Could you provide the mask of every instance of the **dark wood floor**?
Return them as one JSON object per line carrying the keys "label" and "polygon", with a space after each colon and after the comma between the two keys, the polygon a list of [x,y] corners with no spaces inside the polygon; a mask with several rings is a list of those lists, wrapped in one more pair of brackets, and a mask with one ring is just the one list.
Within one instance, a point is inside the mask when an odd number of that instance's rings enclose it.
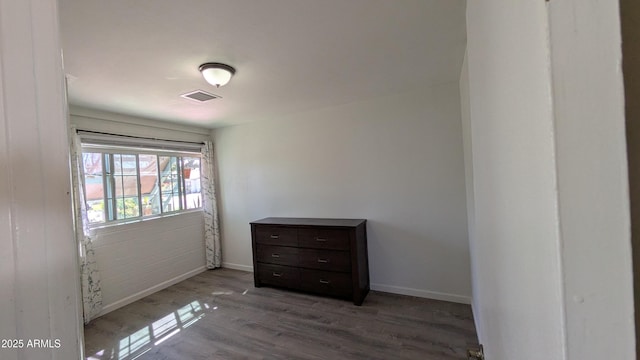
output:
{"label": "dark wood floor", "polygon": [[348,301],[321,297],[265,287],[253,288],[253,274],[229,269],[219,269],[203,273],[94,320],[85,329],[86,359],[95,359],[305,359],[465,359],[467,345],[477,342],[470,306],[465,305],[371,291],[360,308]]}

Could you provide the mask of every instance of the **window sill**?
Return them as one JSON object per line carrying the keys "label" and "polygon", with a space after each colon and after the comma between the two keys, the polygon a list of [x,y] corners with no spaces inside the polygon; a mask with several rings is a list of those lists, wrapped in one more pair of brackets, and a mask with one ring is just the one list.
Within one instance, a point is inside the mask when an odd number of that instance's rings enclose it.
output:
{"label": "window sill", "polygon": [[203,212],[203,208],[197,208],[199,209],[194,209],[152,216],[141,217],[112,222],[101,224],[90,225],[89,228],[92,231],[103,229],[111,228],[126,225],[140,223],[167,218],[190,214],[199,212]]}

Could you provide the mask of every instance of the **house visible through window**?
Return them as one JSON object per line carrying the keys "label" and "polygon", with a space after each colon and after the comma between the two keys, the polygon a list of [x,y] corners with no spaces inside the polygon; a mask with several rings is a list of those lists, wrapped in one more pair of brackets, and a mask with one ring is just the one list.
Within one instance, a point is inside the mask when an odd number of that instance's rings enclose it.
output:
{"label": "house visible through window", "polygon": [[200,176],[201,162],[200,154],[196,153],[144,150],[133,150],[124,148],[83,145],[83,158],[85,193],[88,220],[92,225],[136,219],[201,208],[202,204]]}

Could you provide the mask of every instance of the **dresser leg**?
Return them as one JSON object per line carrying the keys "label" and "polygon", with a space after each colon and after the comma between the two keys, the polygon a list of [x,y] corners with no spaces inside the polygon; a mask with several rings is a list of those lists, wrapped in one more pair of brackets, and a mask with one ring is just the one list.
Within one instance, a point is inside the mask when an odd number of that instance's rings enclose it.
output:
{"label": "dresser leg", "polygon": [[361,306],[369,291],[369,290],[368,286],[365,290],[357,292],[354,297],[353,300],[354,305],[359,306]]}

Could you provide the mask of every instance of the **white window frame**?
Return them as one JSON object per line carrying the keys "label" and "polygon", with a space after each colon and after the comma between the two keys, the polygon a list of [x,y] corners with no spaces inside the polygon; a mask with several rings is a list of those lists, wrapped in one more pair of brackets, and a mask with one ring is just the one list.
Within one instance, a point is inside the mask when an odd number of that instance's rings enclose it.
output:
{"label": "white window frame", "polygon": [[[184,174],[182,170],[183,164],[183,158],[202,158],[201,149],[203,143],[182,142],[115,135],[100,133],[78,131],[82,144],[82,153],[101,153],[103,184],[104,222],[96,222],[88,225],[92,228],[98,228],[112,226],[187,213],[203,211],[202,204],[197,208],[187,209],[186,188]],[[119,219],[115,219],[117,210],[117,200],[114,194],[110,200],[107,191],[115,191],[115,175],[107,173],[104,154],[110,154],[109,158],[113,161],[113,155],[135,155],[138,205],[138,216]],[[148,215],[144,215],[142,198],[139,154],[150,155],[155,155],[157,159],[157,173],[159,197],[160,213]],[[161,156],[175,157],[177,162],[178,186],[179,209],[170,211],[164,209],[161,186],[162,178],[159,161]],[[86,191],[86,179],[83,179],[84,186]],[[202,159],[200,164],[200,171],[202,168]],[[110,217],[109,210],[113,212]],[[113,202],[108,205],[109,201]]]}

